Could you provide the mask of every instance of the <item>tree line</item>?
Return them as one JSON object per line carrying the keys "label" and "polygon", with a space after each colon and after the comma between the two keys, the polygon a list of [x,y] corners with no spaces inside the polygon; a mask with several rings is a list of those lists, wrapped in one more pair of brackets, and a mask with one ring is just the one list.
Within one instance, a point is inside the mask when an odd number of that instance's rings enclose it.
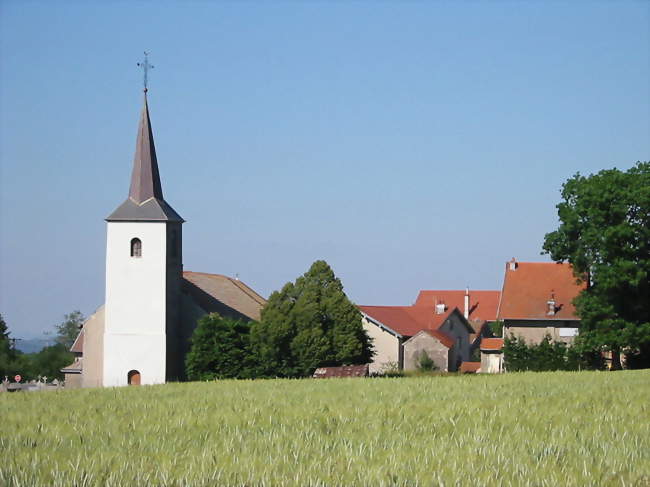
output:
{"label": "tree line", "polygon": [[15,375],[20,375],[24,381],[46,377],[50,380],[57,379],[62,381],[63,375],[60,370],[73,362],[74,356],[69,350],[74,342],[85,319],[81,311],[74,311],[65,315],[63,322],[55,326],[56,333],[53,345],[47,346],[35,353],[23,353],[15,348],[15,340],[11,338],[9,330],[4,318],[0,315],[0,381],[6,376],[12,381]]}

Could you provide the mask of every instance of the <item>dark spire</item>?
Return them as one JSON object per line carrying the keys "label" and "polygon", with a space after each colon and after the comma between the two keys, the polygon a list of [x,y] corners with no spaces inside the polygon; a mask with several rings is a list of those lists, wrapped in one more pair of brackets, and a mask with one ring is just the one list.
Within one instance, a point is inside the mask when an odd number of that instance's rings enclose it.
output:
{"label": "dark spire", "polygon": [[148,109],[147,97],[145,88],[144,105],[142,111],[138,130],[129,195],[126,201],[115,210],[106,220],[111,221],[183,221],[173,208],[164,201],[156,155],[154,141]]}
{"label": "dark spire", "polygon": [[148,108],[146,92],[144,98],[144,104],[140,120],[137,138],[129,196],[135,202],[140,204],[152,197],[163,200],[163,195],[156,155],[155,147]]}

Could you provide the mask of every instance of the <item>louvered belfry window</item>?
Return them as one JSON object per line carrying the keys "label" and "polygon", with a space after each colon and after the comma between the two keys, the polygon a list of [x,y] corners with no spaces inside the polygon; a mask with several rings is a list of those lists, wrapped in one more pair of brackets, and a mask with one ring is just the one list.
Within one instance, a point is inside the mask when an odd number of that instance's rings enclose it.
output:
{"label": "louvered belfry window", "polygon": [[142,243],[140,239],[138,238],[133,238],[131,241],[130,249],[130,253],[131,257],[135,257],[138,258],[142,256]]}

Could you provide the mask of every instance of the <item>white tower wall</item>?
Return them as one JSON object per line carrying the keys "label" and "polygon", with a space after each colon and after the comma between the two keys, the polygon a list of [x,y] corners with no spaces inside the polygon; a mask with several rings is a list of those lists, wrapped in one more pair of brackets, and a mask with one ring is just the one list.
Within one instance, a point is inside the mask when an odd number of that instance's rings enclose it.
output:
{"label": "white tower wall", "polygon": [[[139,371],[141,384],[157,384],[165,382],[166,370],[167,233],[167,222],[109,222],[107,226],[106,284],[103,382],[103,386],[123,386],[128,384],[128,373],[132,370]],[[135,237],[141,240],[142,249],[140,257],[131,256],[131,242]]]}

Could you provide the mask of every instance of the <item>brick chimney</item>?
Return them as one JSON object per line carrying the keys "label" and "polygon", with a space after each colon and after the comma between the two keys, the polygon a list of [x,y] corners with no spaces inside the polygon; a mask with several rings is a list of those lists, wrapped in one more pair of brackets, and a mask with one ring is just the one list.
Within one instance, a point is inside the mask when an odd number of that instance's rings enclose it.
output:
{"label": "brick chimney", "polygon": [[464,298],[464,315],[465,319],[469,319],[470,305],[469,287],[466,287],[466,290]]}
{"label": "brick chimney", "polygon": [[438,301],[437,297],[435,300],[435,314],[443,314],[446,310],[446,306],[444,302],[442,301]]}

